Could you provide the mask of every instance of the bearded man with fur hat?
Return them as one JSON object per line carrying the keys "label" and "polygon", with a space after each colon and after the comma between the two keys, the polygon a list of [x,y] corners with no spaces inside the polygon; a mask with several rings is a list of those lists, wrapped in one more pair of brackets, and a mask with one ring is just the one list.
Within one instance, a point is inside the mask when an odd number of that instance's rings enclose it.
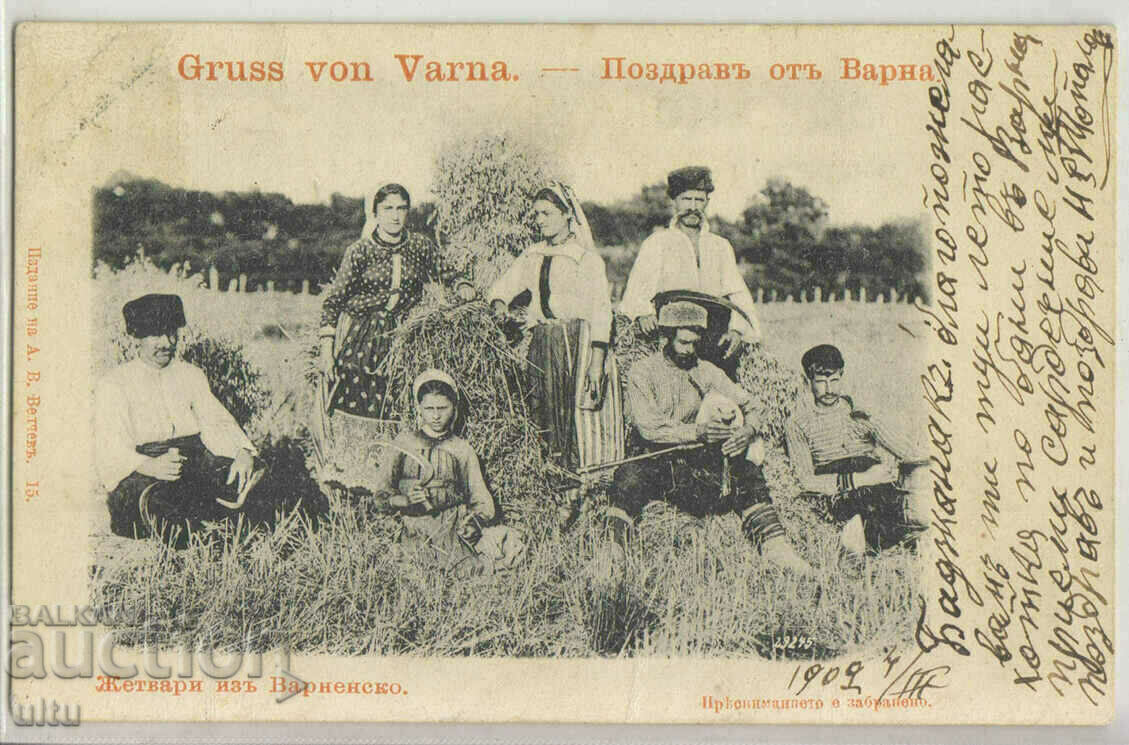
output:
{"label": "bearded man with fur hat", "polygon": [[620,465],[614,476],[606,518],[620,558],[634,533],[634,526],[648,501],[665,501],[696,517],[733,511],[741,518],[744,535],[767,562],[802,575],[811,574],[812,568],[793,548],[770,497],[762,468],[763,446],[754,422],[748,420],[752,407],[752,395],[728,378],[718,366],[699,358],[697,347],[707,326],[708,312],[702,304],[680,299],[662,305],[656,320],[666,339],[665,347],[632,365],[627,393],[640,448],[649,455]]}

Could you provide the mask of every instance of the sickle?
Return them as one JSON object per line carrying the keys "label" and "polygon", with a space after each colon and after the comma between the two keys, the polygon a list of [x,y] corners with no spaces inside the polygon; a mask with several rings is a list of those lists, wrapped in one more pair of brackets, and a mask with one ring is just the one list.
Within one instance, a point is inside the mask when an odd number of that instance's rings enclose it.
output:
{"label": "sickle", "polygon": [[429,462],[418,454],[410,451],[390,441],[377,441],[374,445],[380,445],[391,448],[400,452],[415,461],[421,467],[421,473],[420,486],[424,486],[434,478],[435,474],[435,469]]}

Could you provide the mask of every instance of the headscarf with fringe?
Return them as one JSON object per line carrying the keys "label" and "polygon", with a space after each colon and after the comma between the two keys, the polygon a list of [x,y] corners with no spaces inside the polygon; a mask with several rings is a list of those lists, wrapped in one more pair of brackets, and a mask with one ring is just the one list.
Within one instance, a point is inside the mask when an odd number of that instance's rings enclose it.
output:
{"label": "headscarf with fringe", "polygon": [[572,187],[559,181],[552,181],[545,187],[555,195],[566,208],[570,231],[582,248],[586,250],[595,250],[594,241],[590,227],[580,203]]}

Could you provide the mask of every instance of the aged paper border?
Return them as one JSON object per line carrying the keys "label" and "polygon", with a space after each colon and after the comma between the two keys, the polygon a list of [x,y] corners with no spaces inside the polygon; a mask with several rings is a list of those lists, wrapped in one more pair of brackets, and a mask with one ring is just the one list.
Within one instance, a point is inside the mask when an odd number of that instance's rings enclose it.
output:
{"label": "aged paper border", "polygon": [[[414,733],[420,733],[419,737],[426,738],[429,736],[422,734],[423,729],[413,726],[401,728],[398,733],[392,737],[408,739],[414,739]],[[727,728],[711,728],[707,727],[702,729],[702,739],[713,739],[721,733],[733,733]],[[1123,291],[1119,301],[1119,317],[1123,326],[1126,315],[1126,301]],[[869,727],[860,727],[850,729],[852,736],[856,734],[860,738],[869,738]],[[657,734],[657,729],[648,727],[638,727],[629,729],[629,731],[643,731],[650,730],[650,735],[645,735],[641,737],[649,739]],[[1045,734],[1050,734],[1054,732],[1053,728],[1033,728],[1034,735],[1040,737]],[[1126,471],[1126,466],[1122,463],[1119,467],[1119,484],[1123,484],[1127,480],[1124,480],[1124,471]],[[1126,178],[1126,165],[1122,154],[1120,168],[1120,178]],[[1126,236],[1126,228],[1123,221],[1119,228],[1122,246],[1124,244],[1124,236]],[[1020,730],[1013,730],[1018,737],[1022,731],[1027,742],[1035,742],[1026,736],[1027,727]],[[1071,731],[1070,737],[1081,742],[1088,742],[1088,738],[1083,735],[1080,739],[1076,734]],[[1124,357],[1126,357],[1126,351],[1122,348],[1119,352],[1119,364],[1124,365]],[[514,737],[517,729],[527,729],[523,727],[516,727],[507,731],[510,733],[505,736],[508,738]],[[911,728],[902,728],[899,737],[900,738],[911,734]],[[1124,111],[1120,111],[1120,130],[1124,132]],[[1126,258],[1122,253],[1121,264],[1121,270],[1126,269]],[[789,740],[792,734],[799,732],[800,728],[793,728],[789,727]],[[956,728],[946,731],[955,735],[965,728]],[[689,734],[692,728],[674,728],[675,731],[682,731]],[[1118,393],[1121,401],[1121,410],[1123,413],[1123,404],[1124,392],[1122,391]],[[1121,65],[1122,69],[1122,80],[1124,79],[1123,75],[1124,66],[1126,63],[1122,55]],[[1124,572],[1119,579],[1119,585],[1122,585],[1124,581]],[[533,733],[538,733],[546,730],[540,729],[532,729]],[[1123,616],[1120,616],[1121,630],[1123,633]],[[821,729],[812,729],[812,734],[820,733]],[[1119,516],[1119,525],[1123,525],[1123,517]],[[1119,546],[1118,552],[1119,556],[1123,553],[1123,549]],[[520,740],[525,740],[524,736],[515,737]],[[342,729],[352,729],[348,726],[342,726]],[[602,728],[603,730],[616,729],[621,728]],[[90,729],[88,733],[93,733],[94,729]],[[751,731],[744,728],[741,731]],[[591,728],[586,731],[596,731]],[[663,739],[663,737],[654,737],[657,739]],[[8,208],[7,201],[4,208]],[[342,735],[347,736],[342,730]],[[724,734],[720,739],[725,739]],[[1122,206],[1124,199],[1122,195]],[[1120,700],[1124,696],[1119,696]],[[1095,731],[1093,730],[1083,730],[1086,731]],[[1119,439],[1123,439],[1123,435]],[[1118,666],[1123,668],[1123,665]],[[135,727],[130,728],[135,730]],[[225,726],[224,729],[229,729]],[[6,351],[8,349],[6,344]]]}

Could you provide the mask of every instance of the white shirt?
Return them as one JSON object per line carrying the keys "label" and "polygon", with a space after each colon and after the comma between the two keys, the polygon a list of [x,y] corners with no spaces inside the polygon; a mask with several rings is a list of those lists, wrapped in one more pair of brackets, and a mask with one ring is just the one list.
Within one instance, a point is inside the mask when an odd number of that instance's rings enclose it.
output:
{"label": "white shirt", "polygon": [[111,370],[98,382],[95,395],[95,440],[98,477],[103,488],[109,491],[138,468],[147,457],[137,452],[136,447],[143,444],[199,433],[205,446],[216,455],[233,458],[243,449],[255,452],[254,447],[233,417],[211,392],[205,375],[199,368],[176,359],[161,369],[136,359]]}
{"label": "white shirt", "polygon": [[552,247],[543,241],[528,247],[493,285],[489,291],[488,302],[499,300],[508,303],[527,288],[532,296],[526,319],[532,325],[547,320],[542,312],[540,289],[540,272],[544,256],[554,256],[550,266],[548,307],[553,317],[561,319],[583,319],[590,324],[592,341],[607,343],[610,338],[612,319],[610,296],[604,261],[599,254],[585,249],[573,239]]}
{"label": "white shirt", "polygon": [[733,249],[728,240],[709,231],[707,224],[703,221],[696,253],[690,238],[672,220],[670,227],[657,229],[642,244],[631,270],[619,308],[621,312],[633,319],[654,314],[653,297],[658,293],[671,290],[693,290],[728,299],[748,316],[749,322],[735,312],[731,317],[730,329],[739,333],[749,342],[760,340],[760,328],[751,294],[738,269]]}

